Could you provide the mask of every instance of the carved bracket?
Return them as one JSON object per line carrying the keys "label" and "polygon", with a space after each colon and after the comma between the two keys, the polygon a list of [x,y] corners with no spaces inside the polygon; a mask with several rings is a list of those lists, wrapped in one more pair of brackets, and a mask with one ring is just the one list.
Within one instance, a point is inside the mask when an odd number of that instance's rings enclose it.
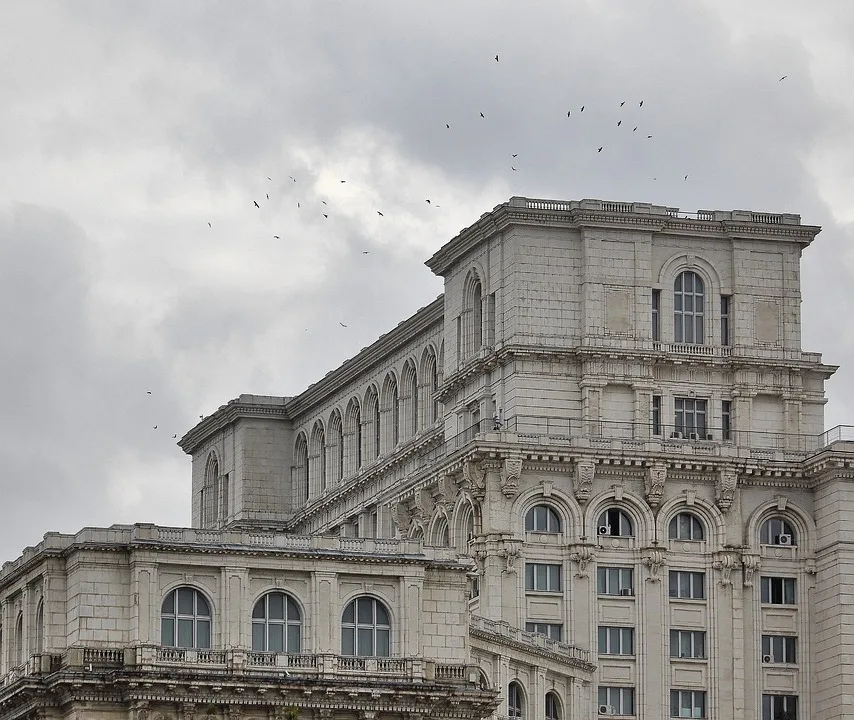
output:
{"label": "carved bracket", "polygon": [[749,587],[753,586],[753,579],[760,566],[760,557],[759,555],[743,553],[741,558],[744,571],[744,586]]}
{"label": "carved bracket", "polygon": [[664,491],[667,474],[667,465],[660,463],[651,466],[648,471],[645,481],[645,493],[647,502],[652,509],[657,508],[661,501]]}
{"label": "carved bracket", "polygon": [[731,551],[722,551],[714,555],[712,567],[720,572],[721,576],[720,583],[725,586],[732,585],[732,572],[738,568],[741,564],[738,553]]}
{"label": "carved bracket", "polygon": [[501,490],[505,497],[512,498],[518,493],[518,483],[522,470],[523,462],[521,456],[513,456],[505,458],[501,474]]}
{"label": "carved bracket", "polygon": [[466,460],[463,465],[463,477],[464,485],[474,499],[483,499],[485,495],[485,473],[479,462],[472,460]]}
{"label": "carved bracket", "polygon": [[576,471],[574,481],[574,493],[577,500],[582,505],[587,502],[592,491],[592,486],[595,475],[595,465],[594,461],[580,460],[576,462]]}
{"label": "carved bracket", "polygon": [[643,550],[642,563],[650,570],[650,577],[646,579],[651,582],[656,582],[660,581],[659,572],[661,568],[665,563],[665,551],[657,547],[650,547]]}
{"label": "carved bracket", "polygon": [[404,538],[408,537],[413,519],[412,514],[410,510],[404,502],[397,502],[392,519],[400,536]]}
{"label": "carved bracket", "polygon": [[589,544],[570,545],[571,551],[569,556],[572,561],[577,563],[579,567],[579,571],[575,577],[587,577],[586,569],[589,563],[593,562],[595,558],[594,546]]}
{"label": "carved bracket", "polygon": [[722,468],[719,473],[716,483],[716,503],[723,512],[727,512],[732,505],[734,498],[738,480],[738,474],[734,469],[728,468]]}

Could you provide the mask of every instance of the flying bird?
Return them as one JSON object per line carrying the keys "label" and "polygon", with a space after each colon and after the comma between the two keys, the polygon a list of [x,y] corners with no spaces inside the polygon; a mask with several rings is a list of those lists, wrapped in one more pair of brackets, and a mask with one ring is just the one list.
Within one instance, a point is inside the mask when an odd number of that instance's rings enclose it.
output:
{"label": "flying bird", "polygon": [[274,239],[281,239],[280,236],[274,235],[274,237],[273,235]]}
{"label": "flying bird", "polygon": [[212,226],[210,222],[208,222],[209,227],[213,228],[212,227]]}
{"label": "flying bird", "polygon": [[683,179],[686,180],[688,179],[688,174],[686,174]]}
{"label": "flying bird", "polygon": [[652,135],[648,135],[647,138],[647,139],[651,139],[652,137]]}
{"label": "flying bird", "polygon": [[642,107],[644,102],[642,99],[639,103],[639,107]]}
{"label": "flying bird", "polygon": [[377,211],[377,213],[380,217],[384,217],[383,213],[379,211]]}
{"label": "flying bird", "polygon": [[567,113],[567,117],[570,117],[571,115],[571,111],[568,111]]}
{"label": "flying bird", "polygon": [[204,419],[204,415],[200,415],[199,417],[200,419]]}
{"label": "flying bird", "polygon": [[431,204],[431,203],[430,199],[426,199],[425,201],[427,204]]}
{"label": "flying bird", "polygon": [[621,120],[617,122],[617,127],[621,126],[621,122],[622,122]]}
{"label": "flying bird", "polygon": [[343,323],[339,321],[339,325],[342,325],[340,326],[347,328],[345,327],[349,327]]}
{"label": "flying bird", "polygon": [[256,202],[258,201],[253,201],[253,205],[254,204],[256,208],[260,209],[260,205]]}
{"label": "flying bird", "polygon": [[785,75],[781,77],[780,78],[778,82],[782,82],[784,80],[789,76]]}
{"label": "flying bird", "polygon": [[328,214],[325,214],[324,212],[323,217],[328,219]]}
{"label": "flying bird", "polygon": [[268,181],[272,181],[272,178],[268,176],[267,177]]}
{"label": "flying bird", "polygon": [[620,104],[620,107],[623,107],[624,106],[626,101],[622,101]]}
{"label": "flying bird", "polygon": [[327,205],[327,202],[326,201],[322,201],[321,200],[322,204]]}
{"label": "flying bird", "polygon": [[266,199],[269,200],[269,194],[266,194]]}
{"label": "flying bird", "polygon": [[346,183],[346,180],[340,180],[341,185],[342,184]]}
{"label": "flying bird", "polygon": [[290,179],[294,182],[296,182],[296,180],[293,176],[289,176]]}
{"label": "flying bird", "polygon": [[156,425],[152,427],[154,428],[152,429],[157,429],[158,426]]}
{"label": "flying bird", "polygon": [[449,129],[450,129],[450,125],[448,124],[446,124],[446,128]]}
{"label": "flying bird", "polygon": [[300,202],[298,202],[298,208],[302,207],[300,206]]}
{"label": "flying bird", "polygon": [[362,251],[362,254],[368,254],[371,252],[369,251]]}
{"label": "flying bird", "polygon": [[638,129],[636,125],[633,129],[633,133],[634,132]]}
{"label": "flying bird", "polygon": [[485,118],[484,114],[481,112],[480,111],[480,116],[481,118]]}
{"label": "flying bird", "polygon": [[499,55],[497,54],[494,59],[495,59],[496,62],[499,62]]}
{"label": "flying bird", "polygon": [[152,393],[152,391],[146,391],[147,396],[148,395],[151,395]]}
{"label": "flying bird", "polygon": [[177,434],[173,434],[172,438],[175,439],[177,438]]}
{"label": "flying bird", "polygon": [[514,158],[518,156],[518,154],[513,154],[510,156]]}
{"label": "flying bird", "polygon": [[601,153],[602,149],[603,151],[603,146],[602,146],[600,147],[599,147],[597,152]]}
{"label": "flying bird", "polygon": [[585,107],[586,106],[581,106],[580,112],[583,112]]}
{"label": "flying bird", "polygon": [[517,168],[516,168],[512,166],[511,165],[511,170],[513,171],[517,171]]}

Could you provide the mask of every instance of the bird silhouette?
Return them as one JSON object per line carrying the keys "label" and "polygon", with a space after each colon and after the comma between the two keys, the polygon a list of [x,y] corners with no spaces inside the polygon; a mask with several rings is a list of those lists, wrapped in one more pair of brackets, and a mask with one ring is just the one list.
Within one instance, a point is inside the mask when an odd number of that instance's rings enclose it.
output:
{"label": "bird silhouette", "polygon": [[339,321],[339,325],[342,325],[340,326],[347,328],[345,327],[349,327],[347,325]]}
{"label": "bird silhouette", "polygon": [[597,152],[601,153],[603,149],[603,146],[599,147]]}
{"label": "bird silhouette", "polygon": [[518,156],[518,154],[513,154],[510,156],[514,158]]}
{"label": "bird silhouette", "polygon": [[340,180],[341,185],[342,184],[346,183],[346,180]]}
{"label": "bird silhouette", "polygon": [[626,101],[622,101],[620,104],[620,107],[623,107],[624,106]]}
{"label": "bird silhouette", "polygon": [[583,112],[585,108],[585,106],[581,106],[580,112]]}
{"label": "bird silhouette", "polygon": [[152,395],[152,391],[146,391],[147,396],[148,395]]}
{"label": "bird silhouette", "polygon": [[686,174],[683,179],[686,180],[688,179],[688,175]]}
{"label": "bird silhouette", "polygon": [[481,118],[485,118],[484,114],[481,112],[480,111],[480,116]]}
{"label": "bird silhouette", "polygon": [[513,171],[517,171],[517,168],[516,168],[512,166],[511,165],[511,170]]}
{"label": "bird silhouette", "polygon": [[638,129],[636,125],[633,129],[633,133],[634,132]]}
{"label": "bird silhouette", "polygon": [[295,183],[296,183],[296,179],[292,176],[289,176],[290,179]]}
{"label": "bird silhouette", "polygon": [[213,228],[212,227],[212,226],[210,222],[208,222],[209,227]]}
{"label": "bird silhouette", "polygon": [[781,77],[780,78],[778,82],[782,82],[784,80],[789,76],[785,75]]}
{"label": "bird silhouette", "polygon": [[280,236],[276,235],[273,235],[274,239],[281,239]]}
{"label": "bird silhouette", "polygon": [[200,419],[204,419],[204,415],[200,415],[199,417]]}
{"label": "bird silhouette", "polygon": [[497,54],[494,59],[495,59],[496,62],[499,62],[499,55]]}
{"label": "bird silhouette", "polygon": [[448,124],[446,124],[446,128],[449,129],[450,129],[450,125]]}
{"label": "bird silhouette", "polygon": [[272,178],[268,176],[267,177],[268,181],[272,181]]}
{"label": "bird silhouette", "polygon": [[266,194],[266,199],[269,200],[269,194]]}
{"label": "bird silhouette", "polygon": [[571,111],[568,111],[567,113],[567,117],[570,117],[571,115]]}
{"label": "bird silhouette", "polygon": [[621,122],[622,122],[621,120],[617,122],[617,127],[621,126]]}
{"label": "bird silhouette", "polygon": [[652,135],[648,135],[647,138],[647,139],[651,139],[653,137]]}
{"label": "bird silhouette", "polygon": [[156,425],[152,427],[154,428],[152,429],[157,429],[158,426]]}
{"label": "bird silhouette", "polygon": [[324,212],[323,217],[328,219],[328,214],[325,214]]}
{"label": "bird silhouette", "polygon": [[326,201],[322,201],[321,200],[322,204],[327,205],[327,202]]}
{"label": "bird silhouette", "polygon": [[370,251],[362,251],[362,254],[366,254],[366,255],[370,253]]}
{"label": "bird silhouette", "polygon": [[260,205],[256,202],[258,201],[253,201],[253,203],[255,206],[255,207],[260,209]]}
{"label": "bird silhouette", "polygon": [[644,102],[642,99],[639,103],[639,107],[642,107]]}
{"label": "bird silhouette", "polygon": [[377,211],[377,213],[380,217],[384,217],[383,213],[379,211]]}
{"label": "bird silhouette", "polygon": [[431,203],[430,199],[426,199],[425,201],[427,204],[431,204]]}
{"label": "bird silhouette", "polygon": [[172,438],[175,439],[177,438],[177,434],[173,434]]}

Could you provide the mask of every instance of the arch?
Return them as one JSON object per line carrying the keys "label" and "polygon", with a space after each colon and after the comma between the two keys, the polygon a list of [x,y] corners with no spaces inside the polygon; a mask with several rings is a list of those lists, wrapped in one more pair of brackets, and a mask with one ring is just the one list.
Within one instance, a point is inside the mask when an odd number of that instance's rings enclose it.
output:
{"label": "arch", "polygon": [[19,610],[15,625],[14,636],[13,659],[13,665],[17,667],[23,664],[24,660],[23,633],[23,612]]}
{"label": "arch", "polygon": [[213,610],[211,602],[205,593],[193,586],[183,585],[168,591],[161,605],[161,646],[168,647],[210,649],[211,645]]}
{"label": "arch", "polygon": [[656,288],[662,290],[660,311],[661,333],[662,340],[669,334],[675,343],[674,324],[674,290],[677,277],[684,271],[693,272],[702,280],[705,294],[705,305],[702,325],[704,344],[720,343],[720,303],[715,301],[722,294],[730,294],[722,289],[722,281],[712,262],[701,255],[676,253],[663,263],[659,271]]}
{"label": "arch", "polygon": [[[569,537],[574,530],[584,536],[584,524],[583,511],[573,496],[558,488],[553,488],[547,498],[543,493],[543,487],[539,486],[520,493],[512,508],[515,535],[521,538],[525,538],[525,520],[530,509],[539,504],[547,503],[556,511],[561,522],[563,532],[565,537]],[[593,531],[595,537],[595,527]]]}
{"label": "arch", "polygon": [[811,516],[799,506],[786,499],[784,510],[779,508],[779,500],[771,500],[758,505],[749,517],[745,527],[745,533],[744,544],[750,547],[751,551],[758,552],[760,544],[760,529],[765,520],[771,517],[779,517],[788,521],[794,530],[798,538],[797,553],[804,555],[808,555],[813,552],[813,547],[815,535],[815,524]]}
{"label": "arch", "polygon": [[218,520],[219,492],[218,494],[219,461],[215,450],[210,450],[206,461],[204,479],[201,500],[201,528],[215,526]]}
{"label": "arch", "polygon": [[413,539],[424,540],[424,529],[422,524],[420,520],[414,520],[410,526],[408,534],[408,539]]}
{"label": "arch", "polygon": [[35,622],[35,638],[34,649],[36,653],[40,653],[44,651],[44,603],[43,598],[40,598],[37,606]]}
{"label": "arch", "polygon": [[364,448],[363,457],[369,462],[377,459],[380,455],[380,414],[379,395],[375,384],[370,384],[366,391],[363,405],[364,411],[362,417]]}
{"label": "arch", "polygon": [[430,545],[438,547],[450,547],[450,534],[448,518],[443,508],[437,508],[436,512],[431,522],[428,536]]}
{"label": "arch", "polygon": [[524,718],[526,714],[526,701],[524,688],[517,678],[508,683],[507,696],[507,718]]}
{"label": "arch", "polygon": [[586,534],[591,537],[596,538],[598,521],[603,511],[612,507],[621,510],[627,514],[634,524],[634,546],[643,546],[653,541],[655,534],[655,519],[650,509],[644,500],[630,492],[623,490],[620,501],[616,499],[617,494],[616,489],[612,488],[597,495],[589,501],[585,513],[585,522]]}
{"label": "arch", "polygon": [[685,269],[675,277],[673,292],[674,296],[674,343],[705,344],[706,337],[705,328],[705,314],[707,302],[706,295],[706,287],[701,276],[692,270]]}
{"label": "arch", "polygon": [[474,500],[466,493],[461,493],[454,507],[451,524],[454,544],[461,554],[470,554],[470,543],[479,533],[479,516],[478,507]]}
{"label": "arch", "polygon": [[439,366],[435,347],[431,344],[424,349],[422,354],[420,375],[422,379],[421,383],[423,398],[421,414],[422,418],[421,425],[430,426],[438,420],[438,403],[436,399],[439,383]]}
{"label": "arch", "polygon": [[545,694],[544,703],[544,714],[545,720],[562,720],[563,716],[562,709],[563,705],[558,693],[554,690],[550,690]]}
{"label": "arch", "polygon": [[349,402],[345,414],[344,449],[344,473],[345,477],[353,475],[362,467],[362,428],[361,407],[358,397],[353,397]]}
{"label": "arch", "polygon": [[343,423],[340,410],[336,407],[330,415],[328,422],[329,436],[327,444],[327,464],[330,485],[334,485],[340,483],[344,476],[344,434]]}
{"label": "arch", "polygon": [[380,452],[384,454],[391,451],[398,445],[400,438],[400,411],[398,381],[393,371],[388,371],[383,382],[380,404],[380,425],[381,429]]}
{"label": "arch", "polygon": [[322,419],[317,419],[312,427],[309,443],[309,485],[312,495],[317,495],[326,490],[327,483],[326,433]]}
{"label": "arch", "polygon": [[297,436],[294,448],[294,463],[292,467],[292,486],[294,494],[300,505],[304,504],[310,496],[308,442],[304,432],[300,432]]}
{"label": "arch", "polygon": [[772,515],[765,519],[760,528],[760,544],[769,545],[784,545],[797,546],[798,542],[798,536],[789,522],[788,519],[780,515]]}
{"label": "arch", "polygon": [[557,534],[563,532],[563,525],[558,512],[549,502],[541,502],[531,507],[525,514],[525,528],[526,532],[530,532],[553,533]]}
{"label": "arch", "polygon": [[658,508],[656,536],[653,540],[662,541],[669,540],[669,529],[671,521],[680,513],[685,512],[695,515],[704,526],[705,534],[705,541],[711,551],[722,549],[726,541],[726,522],[723,514],[717,506],[710,502],[698,497],[694,501],[692,505],[687,504],[685,496],[681,495],[665,502]]}
{"label": "arch", "polygon": [[400,401],[400,412],[403,426],[401,436],[405,438],[414,437],[419,431],[421,424],[419,409],[419,396],[418,377],[415,362],[409,358],[404,365],[401,376]]}
{"label": "arch", "polygon": [[466,276],[463,286],[462,295],[462,341],[463,345],[461,357],[466,358],[479,351],[483,344],[484,337],[483,318],[483,286],[480,275],[476,269],[471,269]]}
{"label": "arch", "polygon": [[264,592],[253,605],[252,618],[252,650],[256,652],[277,652],[300,653],[302,644],[302,610],[296,598],[289,593],[278,590]]}
{"label": "arch", "polygon": [[389,657],[392,653],[392,618],[388,606],[383,600],[371,595],[360,595],[347,602],[341,617],[341,654],[345,656],[374,657]]}

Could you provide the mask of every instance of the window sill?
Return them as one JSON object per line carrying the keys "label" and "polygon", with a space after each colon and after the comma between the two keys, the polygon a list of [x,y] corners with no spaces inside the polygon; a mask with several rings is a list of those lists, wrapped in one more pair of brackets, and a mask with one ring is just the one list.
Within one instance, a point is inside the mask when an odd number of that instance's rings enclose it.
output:
{"label": "window sill", "polygon": [[546,590],[526,589],[525,592],[526,595],[534,595],[555,596],[559,596],[563,594],[564,590],[556,590],[554,591],[550,590]]}
{"label": "window sill", "polygon": [[696,605],[701,604],[706,604],[709,600],[706,598],[691,598],[685,597],[669,596],[668,598],[670,601],[683,602]]}

